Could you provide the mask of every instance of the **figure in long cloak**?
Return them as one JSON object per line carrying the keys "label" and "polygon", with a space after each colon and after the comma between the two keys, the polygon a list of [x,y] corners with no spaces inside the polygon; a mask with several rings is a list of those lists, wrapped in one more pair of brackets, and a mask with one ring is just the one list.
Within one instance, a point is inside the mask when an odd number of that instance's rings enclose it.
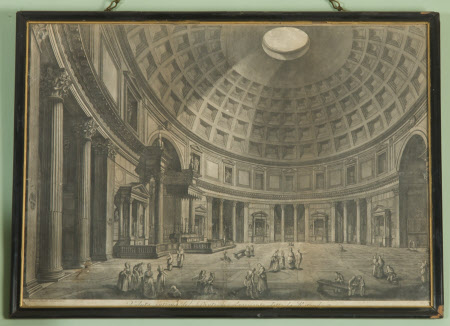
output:
{"label": "figure in long cloak", "polygon": [[286,262],[285,258],[284,251],[281,251],[280,262],[280,267],[282,270],[286,269]]}
{"label": "figure in long cloak", "polygon": [[126,261],[124,270],[119,273],[119,275],[117,285],[118,289],[122,292],[126,292],[131,290],[131,281],[132,273],[130,265],[127,261]]}
{"label": "figure in long cloak", "polygon": [[383,278],[385,276],[384,269],[384,265],[385,265],[384,261],[381,257],[381,255],[378,255],[376,267],[375,273],[375,277],[378,278]]}
{"label": "figure in long cloak", "polygon": [[373,267],[372,270],[372,274],[375,278],[376,277],[377,271],[377,258],[375,254],[373,257],[372,263]]}
{"label": "figure in long cloak", "polygon": [[210,274],[205,283],[204,292],[206,294],[213,294],[215,293],[213,285],[215,278],[215,274],[212,272],[210,272]]}
{"label": "figure in long cloak", "polygon": [[142,267],[143,263],[139,263],[133,267],[133,270],[131,280],[131,290],[140,290],[142,281],[143,273]]}
{"label": "figure in long cloak", "polygon": [[165,276],[167,275],[164,271],[164,269],[159,265],[157,269],[158,275],[157,274],[156,285],[156,290],[157,294],[161,294],[165,289],[166,284],[166,280]]}
{"label": "figure in long cloak", "polygon": [[182,247],[180,247],[177,252],[177,267],[182,269],[184,261],[185,257],[184,250]]}
{"label": "figure in long cloak", "polygon": [[277,249],[271,258],[270,266],[269,267],[269,271],[272,272],[279,272],[280,270],[280,263],[278,254],[278,250]]}
{"label": "figure in long cloak", "polygon": [[150,263],[147,264],[147,269],[144,274],[143,279],[143,293],[144,297],[149,298],[154,298],[156,294],[154,281],[152,269]]}
{"label": "figure in long cloak", "polygon": [[296,261],[296,267],[299,271],[301,268],[302,259],[302,254],[300,250],[300,249],[297,250]]}
{"label": "figure in long cloak", "polygon": [[254,298],[254,280],[253,271],[251,270],[249,270],[246,275],[245,277],[244,284],[246,288],[246,295],[249,297]]}
{"label": "figure in long cloak", "polygon": [[260,264],[258,264],[257,277],[258,275],[257,291],[260,296],[263,296],[268,290],[267,275],[264,267]]}
{"label": "figure in long cloak", "polygon": [[296,267],[296,259],[294,254],[293,251],[292,246],[290,249],[289,247],[289,252],[287,258],[287,264],[289,269],[295,269]]}
{"label": "figure in long cloak", "polygon": [[173,258],[170,252],[169,253],[167,259],[167,270],[170,271],[172,270],[173,266]]}
{"label": "figure in long cloak", "polygon": [[250,248],[250,256],[253,257],[255,256],[255,250],[253,245],[251,245]]}

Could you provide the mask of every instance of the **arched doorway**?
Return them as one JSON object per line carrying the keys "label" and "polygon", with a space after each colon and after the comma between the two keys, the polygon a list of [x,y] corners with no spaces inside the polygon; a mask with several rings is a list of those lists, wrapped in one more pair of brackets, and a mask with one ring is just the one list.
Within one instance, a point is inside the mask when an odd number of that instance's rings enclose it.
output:
{"label": "arched doorway", "polygon": [[427,170],[426,166],[427,156],[427,147],[422,137],[418,135],[414,135],[408,140],[401,157],[399,171],[399,203],[400,217],[399,221],[400,237],[400,247],[407,247],[413,245],[417,247],[428,247],[429,241],[428,191],[427,182]]}

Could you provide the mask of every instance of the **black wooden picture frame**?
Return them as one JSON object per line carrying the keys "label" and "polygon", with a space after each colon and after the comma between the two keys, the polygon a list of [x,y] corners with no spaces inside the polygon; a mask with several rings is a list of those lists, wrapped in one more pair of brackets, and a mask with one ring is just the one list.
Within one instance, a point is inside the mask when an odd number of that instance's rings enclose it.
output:
{"label": "black wooden picture frame", "polygon": [[[272,318],[346,318],[350,317],[371,318],[443,318],[443,254],[441,148],[440,93],[440,37],[439,14],[434,12],[17,12],[16,46],[15,103],[13,194],[12,278],[11,283],[10,318],[140,318],[144,317],[171,318],[177,317],[190,318],[196,317],[217,318],[251,318],[255,317]],[[26,44],[29,22],[111,22],[118,23],[127,21],[138,23],[152,20],[168,22],[187,21],[212,22],[278,22],[286,24],[297,21],[320,22],[352,22],[359,23],[382,22],[423,22],[429,25],[429,123],[431,160],[429,168],[430,174],[432,211],[430,252],[432,288],[431,305],[427,307],[391,307],[387,306],[363,307],[312,307],[290,308],[270,307],[184,308],[120,307],[26,308],[21,306],[22,294],[23,257],[24,233],[24,204],[26,181],[24,177],[25,150],[24,137],[27,130],[26,104],[25,100],[27,59]],[[235,175],[238,169],[233,166]]]}

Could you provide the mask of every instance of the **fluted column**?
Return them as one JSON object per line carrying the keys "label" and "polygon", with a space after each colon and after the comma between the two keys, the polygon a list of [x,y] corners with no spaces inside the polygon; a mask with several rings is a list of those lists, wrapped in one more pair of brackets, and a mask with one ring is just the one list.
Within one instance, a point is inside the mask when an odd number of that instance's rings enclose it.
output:
{"label": "fluted column", "polygon": [[366,244],[372,244],[372,198],[368,197],[370,198],[366,198],[367,209],[366,224],[366,229],[367,233],[366,238]]}
{"label": "fluted column", "polygon": [[249,203],[244,203],[244,241],[245,243],[249,242],[248,230],[249,228]]}
{"label": "fluted column", "polygon": [[346,243],[348,242],[348,235],[347,218],[347,203],[345,200],[343,203],[343,242]]}
{"label": "fluted column", "polygon": [[[395,247],[400,247],[400,211],[399,192],[399,188],[395,188],[394,190],[393,188],[394,200],[394,206],[393,217],[391,214],[391,224],[394,220],[394,225],[393,230],[395,235],[392,241],[392,246]],[[428,176],[428,161],[426,161],[427,165],[427,178]]]}
{"label": "fluted column", "polygon": [[123,198],[120,198],[119,207],[119,227],[118,234],[119,242],[124,239],[124,224],[123,226],[124,220],[124,202]]}
{"label": "fluted column", "polygon": [[336,242],[336,227],[335,229],[336,223],[336,202],[332,202],[331,207],[331,218],[330,222],[331,226],[331,237],[330,239],[332,243]]}
{"label": "fluted column", "polygon": [[361,231],[360,233],[361,227],[361,223],[360,204],[360,200],[358,199],[356,199],[356,240],[357,244],[360,244],[361,242]]}
{"label": "fluted column", "polygon": [[208,196],[206,197],[207,203],[207,207],[206,226],[206,235],[207,239],[212,239],[212,213],[213,197]]}
{"label": "fluted column", "polygon": [[158,191],[157,200],[157,214],[156,235],[156,243],[159,244],[164,242],[164,213],[163,209],[164,199],[164,174],[161,173],[157,181],[157,193]]}
{"label": "fluted column", "polygon": [[91,218],[92,224],[91,231],[93,235],[91,244],[92,260],[106,260],[112,258],[113,249],[114,197],[115,175],[115,161],[116,149],[112,142],[108,139],[104,139],[100,137],[93,138],[92,146],[94,157],[93,156],[92,187],[92,214]]}
{"label": "fluted column", "polygon": [[71,83],[70,79],[65,69],[48,67],[43,71],[41,80],[43,92],[49,95],[48,100],[49,111],[47,115],[46,126],[48,126],[50,139],[48,148],[43,151],[43,155],[49,169],[47,170],[48,180],[44,180],[44,184],[49,187],[44,191],[46,199],[45,206],[47,207],[43,212],[47,215],[42,217],[41,222],[41,247],[39,273],[40,280],[45,281],[55,281],[59,279],[64,275],[62,265],[62,217],[63,195],[63,117],[64,110],[63,105],[63,97],[66,95]]}
{"label": "fluted column", "polygon": [[189,200],[189,233],[194,233],[195,229],[195,205],[194,200],[195,199],[191,198]]}
{"label": "fluted column", "polygon": [[78,203],[78,262],[80,266],[84,266],[86,262],[90,261],[90,237],[91,215],[91,151],[92,137],[96,130],[97,126],[91,117],[77,124],[76,130],[80,138],[79,168],[78,175],[79,180]]}
{"label": "fluted column", "polygon": [[128,217],[128,232],[127,236],[130,241],[131,241],[133,233],[133,207],[134,199],[131,198],[129,202]]}
{"label": "fluted column", "polygon": [[280,205],[281,207],[281,242],[285,242],[285,205]]}
{"label": "fluted column", "polygon": [[236,236],[237,232],[236,223],[236,201],[232,201],[232,238],[233,242],[236,242]]}
{"label": "fluted column", "polygon": [[223,199],[219,199],[219,239],[223,239],[224,237],[224,232],[223,215],[223,207],[224,201]]}
{"label": "fluted column", "polygon": [[149,222],[150,224],[149,218],[148,207],[147,203],[142,203],[143,207],[144,225],[143,227],[144,231],[144,245],[148,245],[149,243]]}
{"label": "fluted column", "polygon": [[270,240],[271,242],[275,242],[275,205],[270,205],[270,223],[271,221],[270,230]]}
{"label": "fluted column", "polygon": [[298,222],[298,218],[297,214],[298,212],[297,208],[298,208],[297,204],[295,204],[293,205],[294,223],[294,242],[297,242],[298,240],[298,225],[297,227]]}
{"label": "fluted column", "polygon": [[309,235],[310,227],[310,209],[309,204],[305,204],[304,206],[305,210],[305,242],[309,242],[310,238],[309,239],[310,233]]}

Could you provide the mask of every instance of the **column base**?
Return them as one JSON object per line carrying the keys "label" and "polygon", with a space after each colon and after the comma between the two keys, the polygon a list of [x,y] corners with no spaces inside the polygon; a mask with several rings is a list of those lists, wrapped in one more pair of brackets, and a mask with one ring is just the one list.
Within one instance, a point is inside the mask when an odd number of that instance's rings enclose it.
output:
{"label": "column base", "polygon": [[93,255],[91,258],[92,261],[106,261],[112,258],[112,254],[108,254],[104,253],[106,254],[101,254]]}
{"label": "column base", "polygon": [[39,281],[42,282],[57,282],[65,276],[64,270],[61,268],[62,269],[47,271],[40,271],[38,277]]}
{"label": "column base", "polygon": [[38,283],[39,282],[35,279],[31,281],[26,283],[24,289],[24,297],[28,298],[41,289],[42,289],[42,286]]}

